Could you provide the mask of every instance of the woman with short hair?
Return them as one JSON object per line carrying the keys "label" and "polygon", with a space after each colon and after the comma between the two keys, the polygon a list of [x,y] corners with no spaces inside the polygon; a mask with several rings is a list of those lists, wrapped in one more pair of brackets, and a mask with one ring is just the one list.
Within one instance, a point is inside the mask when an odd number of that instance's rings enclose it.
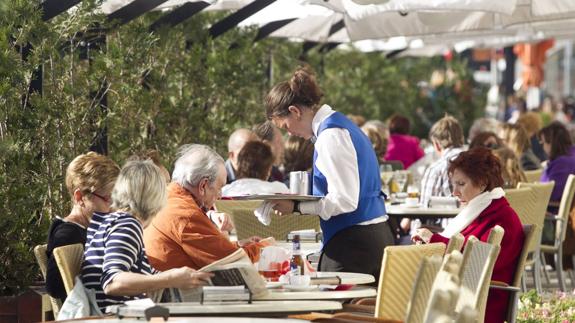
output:
{"label": "woman with short hair", "polygon": [[67,295],[59,269],[53,256],[53,250],[58,247],[86,242],[86,231],[94,212],[109,213],[111,201],[110,195],[120,169],[116,163],[106,156],[91,152],[77,156],[67,167],[65,183],[72,202],[72,210],[65,218],[55,217],[49,229],[47,248],[46,252],[48,261],[46,276],[46,289],[50,296],[60,299],[63,303]]}
{"label": "woman with short hair", "polygon": [[81,274],[83,285],[95,291],[96,300],[100,310],[104,311],[106,306],[120,304],[126,301],[143,297],[145,293],[166,288],[192,288],[207,284],[211,274],[197,272],[189,267],[183,267],[159,272],[150,266],[143,243],[143,230],[165,204],[167,195],[165,178],[158,167],[151,161],[130,161],[121,170],[112,193],[112,206],[117,211],[110,213],[94,213],[89,226]]}
{"label": "woman with short hair", "polygon": [[[442,242],[447,244],[452,236],[461,233],[465,238],[466,243],[469,237],[474,236],[480,240],[486,242],[491,231],[497,225],[501,226],[505,231],[499,255],[495,263],[491,279],[509,284],[512,282],[517,266],[517,261],[523,247],[524,236],[521,222],[518,216],[504,197],[505,193],[501,187],[504,183],[501,174],[501,165],[497,157],[487,148],[479,147],[459,154],[449,165],[448,172],[453,188],[453,195],[457,197],[464,206],[462,210],[449,224],[443,232],[433,234],[428,229],[422,228],[418,229],[412,239],[426,243]],[[510,297],[505,291],[497,290],[490,290],[487,302],[485,322],[504,322]]]}

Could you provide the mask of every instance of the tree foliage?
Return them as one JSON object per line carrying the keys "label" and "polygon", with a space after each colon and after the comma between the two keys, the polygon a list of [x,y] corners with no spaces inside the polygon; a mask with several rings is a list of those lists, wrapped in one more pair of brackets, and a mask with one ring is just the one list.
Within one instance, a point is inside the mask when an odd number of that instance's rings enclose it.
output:
{"label": "tree foliage", "polygon": [[[179,146],[186,143],[202,143],[212,146],[225,156],[228,135],[237,127],[248,127],[264,120],[263,99],[272,84],[288,78],[299,62],[302,44],[279,39],[267,39],[254,43],[255,29],[234,29],[215,39],[209,38],[208,27],[229,13],[201,13],[175,27],[150,32],[149,26],[163,14],[155,12],[149,13],[123,26],[116,26],[95,10],[98,0],[82,1],[76,9],[60,15],[47,22],[43,21],[34,0],[0,1],[0,206],[0,234],[3,242],[0,246],[0,295],[16,294],[38,276],[32,251],[34,246],[45,242],[49,220],[55,216],[66,216],[70,209],[70,199],[63,184],[66,166],[77,155],[92,148],[104,130],[107,135],[109,155],[120,164],[133,152],[153,147],[162,152],[168,169]],[[419,94],[418,82],[429,79],[432,70],[446,68],[441,59],[387,59],[380,53],[367,54],[335,50],[324,55],[313,49],[307,56],[307,61],[315,70],[325,93],[324,102],[345,113],[361,114],[368,118],[385,119],[394,112],[400,112],[419,122],[416,112],[419,106],[425,110],[430,99]],[[455,84],[444,83],[446,91],[434,104],[458,116],[474,116],[480,105],[469,100],[466,106]],[[29,93],[28,88],[35,72],[40,66],[43,72],[43,93]],[[470,78],[462,63],[455,60],[452,64],[461,82],[469,82]],[[86,44],[86,39],[101,37],[106,29],[104,42]],[[418,135],[427,136],[423,129]]]}

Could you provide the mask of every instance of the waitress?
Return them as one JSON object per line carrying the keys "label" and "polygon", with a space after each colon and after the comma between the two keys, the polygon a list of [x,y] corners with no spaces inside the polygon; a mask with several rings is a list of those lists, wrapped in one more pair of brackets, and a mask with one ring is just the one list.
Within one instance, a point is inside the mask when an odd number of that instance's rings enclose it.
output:
{"label": "waitress", "polygon": [[268,94],[265,100],[267,118],[277,127],[285,130],[290,134],[315,141],[313,173],[313,195],[325,197],[317,201],[302,202],[287,200],[278,201],[274,208],[279,214],[298,213],[319,215],[323,234],[323,248],[318,269],[322,271],[338,271],[366,273],[378,278],[384,249],[394,241],[392,233],[388,225],[381,185],[377,157],[368,138],[360,129],[342,114],[333,110],[330,106],[319,104],[323,95],[312,71],[306,68],[299,68],[294,73],[290,80],[275,85]]}

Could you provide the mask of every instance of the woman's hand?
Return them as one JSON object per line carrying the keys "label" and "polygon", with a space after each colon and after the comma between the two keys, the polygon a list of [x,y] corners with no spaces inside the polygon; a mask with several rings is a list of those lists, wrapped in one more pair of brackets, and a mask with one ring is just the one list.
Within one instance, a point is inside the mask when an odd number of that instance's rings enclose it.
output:
{"label": "woman's hand", "polygon": [[169,275],[169,287],[186,289],[195,288],[200,286],[204,286],[209,284],[209,278],[213,276],[213,274],[204,272],[198,272],[188,267],[181,267],[166,271],[165,273]]}
{"label": "woman's hand", "polygon": [[275,214],[280,215],[290,214],[294,212],[294,201],[290,200],[276,200],[278,201],[273,201],[276,203],[273,208],[275,210]]}
{"label": "woman's hand", "polygon": [[430,241],[433,234],[429,229],[423,228],[418,228],[420,229],[416,229],[416,233],[411,237],[412,242],[416,244],[420,244],[422,243],[426,244]]}

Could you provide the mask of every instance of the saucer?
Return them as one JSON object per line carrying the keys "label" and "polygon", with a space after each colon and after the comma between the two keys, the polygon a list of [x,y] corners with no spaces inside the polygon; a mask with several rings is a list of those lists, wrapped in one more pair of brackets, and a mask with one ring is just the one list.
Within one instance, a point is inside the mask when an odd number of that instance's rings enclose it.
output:
{"label": "saucer", "polygon": [[306,285],[308,286],[302,285],[284,285],[283,288],[287,290],[296,291],[307,291],[316,290],[318,289],[318,285]]}
{"label": "saucer", "polygon": [[279,288],[285,285],[281,282],[266,282],[266,288],[269,289],[274,289]]}

